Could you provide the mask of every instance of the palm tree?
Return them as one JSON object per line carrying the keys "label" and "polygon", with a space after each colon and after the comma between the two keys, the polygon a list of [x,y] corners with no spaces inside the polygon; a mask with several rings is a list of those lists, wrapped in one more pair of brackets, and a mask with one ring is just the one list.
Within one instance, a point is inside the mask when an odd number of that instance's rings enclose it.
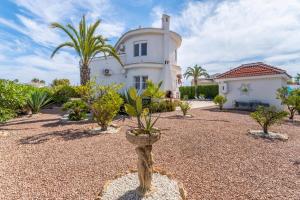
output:
{"label": "palm tree", "polygon": [[187,80],[190,77],[194,78],[193,79],[194,84],[195,88],[195,96],[197,96],[197,92],[198,78],[202,76],[207,77],[209,76],[206,70],[201,67],[202,66],[195,65],[192,67],[188,67],[186,71],[183,75]]}
{"label": "palm tree", "polygon": [[295,78],[297,83],[300,84],[300,73],[297,73],[297,76]]}
{"label": "palm tree", "polygon": [[51,28],[57,28],[63,31],[68,36],[70,40],[59,45],[52,53],[51,58],[63,47],[68,47],[74,49],[78,55],[80,59],[79,66],[80,64],[80,76],[81,84],[84,85],[90,80],[90,72],[89,65],[91,61],[97,54],[101,53],[105,56],[112,56],[122,65],[121,61],[114,47],[106,43],[108,41],[101,35],[95,35],[95,32],[100,23],[100,20],[97,20],[94,24],[88,25],[86,23],[85,16],[83,16],[79,24],[79,27],[77,31],[70,23],[65,26],[55,22],[51,24]]}

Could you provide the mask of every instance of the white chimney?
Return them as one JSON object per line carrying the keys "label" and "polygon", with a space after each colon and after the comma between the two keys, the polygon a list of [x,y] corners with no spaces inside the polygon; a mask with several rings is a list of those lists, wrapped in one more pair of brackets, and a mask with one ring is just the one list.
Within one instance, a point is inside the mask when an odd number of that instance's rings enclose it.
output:
{"label": "white chimney", "polygon": [[167,30],[171,29],[170,28],[170,16],[169,16],[165,14],[163,14],[162,17],[162,29]]}

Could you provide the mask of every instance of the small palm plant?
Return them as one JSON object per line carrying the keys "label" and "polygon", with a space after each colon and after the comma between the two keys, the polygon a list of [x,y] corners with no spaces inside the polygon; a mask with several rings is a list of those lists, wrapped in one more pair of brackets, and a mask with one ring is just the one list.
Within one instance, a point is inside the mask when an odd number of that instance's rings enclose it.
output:
{"label": "small palm plant", "polygon": [[185,101],[186,102],[181,102],[180,101],[179,106],[183,114],[183,116],[186,116],[189,109],[190,111],[191,107],[189,103]]}
{"label": "small palm plant", "polygon": [[139,95],[135,88],[131,88],[128,92],[128,95],[130,99],[129,103],[125,104],[125,110],[129,115],[137,118],[137,128],[127,131],[126,136],[127,140],[133,144],[137,146],[136,151],[138,155],[138,174],[140,185],[138,189],[139,195],[144,195],[151,191],[151,187],[152,178],[153,170],[152,145],[160,139],[160,130],[154,127],[159,117],[153,117],[151,111],[150,113],[149,108],[143,108],[142,102],[143,98],[147,97],[147,92],[140,94]]}
{"label": "small palm plant", "polygon": [[32,92],[29,97],[27,103],[28,106],[31,110],[33,114],[38,113],[39,113],[41,109],[50,104],[52,100],[52,96],[51,98],[46,92],[40,91],[37,90],[37,91]]}
{"label": "small palm plant", "polygon": [[221,95],[217,95],[214,99],[213,102],[218,105],[219,105],[219,109],[222,110],[223,109],[223,105],[227,102],[227,98]]}
{"label": "small palm plant", "polygon": [[278,110],[274,106],[268,107],[259,106],[256,111],[251,113],[250,116],[262,127],[263,131],[264,134],[267,135],[269,133],[268,130],[271,125],[281,122],[285,116],[286,117],[288,114],[288,113],[284,111]]}

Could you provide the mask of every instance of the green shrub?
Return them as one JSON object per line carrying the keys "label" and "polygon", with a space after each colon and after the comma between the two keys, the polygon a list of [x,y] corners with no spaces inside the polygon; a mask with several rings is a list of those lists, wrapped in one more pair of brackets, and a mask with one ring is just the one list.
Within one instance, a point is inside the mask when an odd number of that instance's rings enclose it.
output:
{"label": "green shrub", "polygon": [[1,78],[0,83],[0,122],[4,122],[12,118],[18,114],[21,113],[24,107],[27,103],[27,99],[29,95],[35,88],[31,86],[16,83],[16,82],[11,81],[7,80],[2,80]]}
{"label": "green shrub", "polygon": [[88,106],[84,101],[80,100],[73,100],[68,102],[63,105],[63,109],[64,111],[68,111],[69,115],[68,114],[68,119],[72,121],[78,121],[84,119],[86,119],[87,115],[87,113],[89,110]]}
{"label": "green shrub", "polygon": [[96,94],[97,86],[95,81],[89,81],[84,85],[76,86],[74,87],[75,91],[78,96],[79,97],[84,101],[90,105],[95,99]]}
{"label": "green shrub", "polygon": [[37,90],[33,92],[32,92],[29,97],[27,101],[27,104],[30,109],[31,109],[32,113],[39,113],[41,109],[45,107],[46,106],[51,103],[52,99],[52,97],[49,97],[47,93],[42,91]]}
{"label": "green shrub", "polygon": [[16,112],[15,114],[14,110],[5,108],[1,108],[0,106],[0,123],[3,123],[9,120],[10,119],[11,119],[16,116]]}
{"label": "green shrub", "polygon": [[214,103],[218,105],[219,105],[219,109],[222,110],[223,109],[223,105],[227,102],[227,98],[221,95],[217,95],[213,100]]}
{"label": "green shrub", "polygon": [[177,104],[174,102],[170,100],[162,100],[158,102],[151,102],[148,106],[144,106],[145,108],[149,108],[149,110],[151,113],[155,113],[168,112],[175,111],[176,107]]}
{"label": "green shrub", "polygon": [[70,83],[69,79],[54,79],[52,82],[51,86],[54,87],[64,85],[70,85]]}
{"label": "green shrub", "polygon": [[[201,94],[201,96],[203,96],[208,99],[213,99],[214,97],[218,95],[218,89],[219,91],[218,85],[199,85],[201,86],[197,86],[197,94]],[[184,98],[187,94],[188,98],[189,99],[194,99],[195,97],[195,86],[183,86],[179,88],[181,98]]]}
{"label": "green shrub", "polygon": [[119,111],[121,104],[122,106],[123,100],[121,97],[118,93],[118,87],[112,86],[101,86],[103,87],[99,87],[100,92],[100,96],[94,101],[92,105],[92,109],[94,114],[94,118],[101,127],[102,130],[107,130],[108,124],[112,121]]}
{"label": "green shrub", "polygon": [[60,85],[53,88],[53,101],[58,104],[60,105],[69,101],[71,99],[69,98],[74,98],[78,97],[78,95],[75,90],[74,87],[67,85]]}
{"label": "green shrub", "polygon": [[189,103],[185,101],[184,102],[180,102],[179,106],[184,116],[186,116],[186,115],[189,109],[190,111],[191,107]]}
{"label": "green shrub", "polygon": [[267,134],[268,134],[268,130],[271,125],[278,123],[283,120],[283,118],[287,116],[288,114],[288,113],[284,111],[278,110],[274,106],[268,107],[259,106],[256,111],[250,114],[250,115],[255,121],[259,123],[259,124],[262,128],[264,133]]}

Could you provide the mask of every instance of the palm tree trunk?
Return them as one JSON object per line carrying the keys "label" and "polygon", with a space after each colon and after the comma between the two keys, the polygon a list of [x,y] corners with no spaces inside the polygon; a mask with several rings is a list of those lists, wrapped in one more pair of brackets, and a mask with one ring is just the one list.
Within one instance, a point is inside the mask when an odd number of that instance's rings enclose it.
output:
{"label": "palm tree trunk", "polygon": [[197,96],[197,85],[198,81],[197,83],[197,78],[194,78],[194,82],[195,92],[195,100]]}
{"label": "palm tree trunk", "polygon": [[86,64],[81,64],[80,67],[80,79],[81,85],[83,85],[87,84],[87,83],[90,79],[90,70],[88,65]]}

